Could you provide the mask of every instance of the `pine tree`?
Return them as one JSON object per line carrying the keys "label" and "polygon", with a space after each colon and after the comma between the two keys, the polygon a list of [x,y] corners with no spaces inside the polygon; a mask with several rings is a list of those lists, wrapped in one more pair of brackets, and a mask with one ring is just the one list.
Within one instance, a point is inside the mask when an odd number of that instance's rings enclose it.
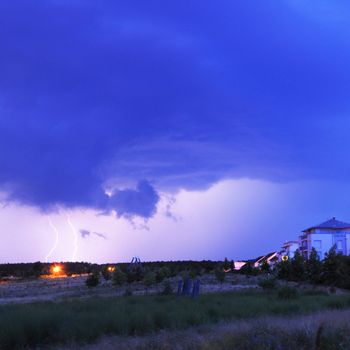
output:
{"label": "pine tree", "polygon": [[312,248],[309,258],[306,262],[306,273],[307,277],[311,282],[315,283],[319,283],[321,279],[322,268],[322,264],[315,248]]}
{"label": "pine tree", "polygon": [[304,258],[299,251],[300,250],[297,250],[294,255],[293,259],[291,261],[291,279],[295,281],[301,281],[305,279],[305,260]]}
{"label": "pine tree", "polygon": [[341,281],[341,257],[340,255],[336,253],[336,246],[334,245],[326,254],[323,265],[322,277],[322,281],[327,284],[332,285],[337,285],[342,282]]}

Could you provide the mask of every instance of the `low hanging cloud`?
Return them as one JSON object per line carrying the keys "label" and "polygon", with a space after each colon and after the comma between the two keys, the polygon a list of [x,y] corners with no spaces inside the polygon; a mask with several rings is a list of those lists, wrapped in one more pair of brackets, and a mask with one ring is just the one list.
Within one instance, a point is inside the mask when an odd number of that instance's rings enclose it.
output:
{"label": "low hanging cloud", "polygon": [[160,198],[158,194],[152,185],[148,181],[144,180],[138,183],[136,189],[131,189],[117,190],[110,198],[108,202],[108,209],[115,210],[119,217],[124,217],[129,218],[135,216],[139,216],[144,218],[148,218],[153,216],[156,212],[157,204]]}
{"label": "low hanging cloud", "polygon": [[107,240],[107,236],[104,234],[96,232],[94,232],[84,229],[82,229],[79,231],[82,238],[87,238],[93,235],[97,236],[97,237]]}

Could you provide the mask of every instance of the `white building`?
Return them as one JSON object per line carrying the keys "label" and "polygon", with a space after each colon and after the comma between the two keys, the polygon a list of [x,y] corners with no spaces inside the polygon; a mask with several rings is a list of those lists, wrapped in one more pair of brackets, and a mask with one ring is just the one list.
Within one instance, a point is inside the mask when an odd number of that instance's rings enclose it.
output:
{"label": "white building", "polygon": [[299,248],[299,242],[297,241],[288,241],[287,243],[286,241],[282,247],[282,251],[279,253],[280,259],[280,260],[284,257],[288,257],[288,259],[292,259],[293,258],[295,253]]}
{"label": "white building", "polygon": [[318,225],[305,229],[299,239],[299,249],[305,258],[309,258],[312,248],[315,248],[321,260],[325,258],[325,255],[335,244],[337,252],[346,255],[350,255],[350,224],[336,220],[334,217],[332,219]]}

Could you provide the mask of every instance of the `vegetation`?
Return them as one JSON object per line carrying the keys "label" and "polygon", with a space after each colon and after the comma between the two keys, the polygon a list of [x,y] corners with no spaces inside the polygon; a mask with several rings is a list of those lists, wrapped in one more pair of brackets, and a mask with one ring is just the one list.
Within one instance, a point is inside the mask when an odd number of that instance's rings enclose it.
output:
{"label": "vegetation", "polygon": [[276,271],[279,278],[291,281],[301,282],[305,281],[317,284],[323,284],[329,286],[333,286],[341,288],[350,289],[350,256],[341,255],[336,253],[336,248],[334,245],[326,255],[323,261],[320,260],[315,249],[312,250],[309,259],[305,260],[298,251],[296,253],[293,259],[281,262],[276,266]]}
{"label": "vegetation", "polygon": [[86,286],[91,288],[92,287],[96,287],[99,283],[99,277],[97,273],[92,273],[94,274],[91,274],[87,277],[86,282]]}
{"label": "vegetation", "polygon": [[253,318],[265,315],[289,315],[301,313],[305,313],[328,308],[343,308],[350,307],[350,300],[349,296],[300,295],[295,299],[281,300],[275,293],[245,292],[239,293],[230,293],[202,295],[198,299],[178,298],[174,296],[151,296],[120,298],[91,298],[58,303],[52,302],[0,306],[0,343],[3,350],[46,345],[50,343],[89,342],[104,334],[140,335],[161,329],[180,329],[190,326],[213,323],[223,320]]}
{"label": "vegetation", "polygon": [[125,284],[127,281],[127,276],[122,270],[118,269],[117,268],[113,274],[112,279],[112,281],[113,285],[117,286],[121,286]]}

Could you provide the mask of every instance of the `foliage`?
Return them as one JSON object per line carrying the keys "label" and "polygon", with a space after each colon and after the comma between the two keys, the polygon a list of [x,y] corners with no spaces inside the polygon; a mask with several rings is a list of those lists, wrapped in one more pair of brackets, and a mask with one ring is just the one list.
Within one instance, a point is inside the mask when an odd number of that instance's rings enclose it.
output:
{"label": "foliage", "polygon": [[293,299],[297,297],[298,296],[298,292],[296,288],[288,286],[282,286],[278,291],[278,298],[281,299]]}
{"label": "foliage", "polygon": [[277,282],[275,278],[266,278],[264,279],[259,281],[258,284],[262,289],[267,290],[271,290],[276,288],[277,284]]}
{"label": "foliage", "polygon": [[96,287],[99,283],[99,277],[97,273],[93,273],[91,274],[87,277],[86,282],[85,281],[87,287],[91,288],[92,287]]}
{"label": "foliage", "polygon": [[133,294],[133,292],[131,288],[126,288],[123,295],[126,297],[132,296]]}
{"label": "foliage", "polygon": [[148,271],[144,277],[143,282],[147,288],[148,288],[154,284],[156,283],[156,275],[153,271],[149,271],[149,273]]}
{"label": "foliage", "polygon": [[156,271],[156,282],[159,283],[163,281],[166,278],[170,277],[171,273],[170,269],[168,267],[164,266],[160,268]]}
{"label": "foliage", "polygon": [[112,277],[112,281],[113,285],[117,286],[121,286],[125,284],[127,281],[127,275],[119,268],[117,268],[114,272]]}
{"label": "foliage", "polygon": [[170,281],[169,280],[165,280],[163,284],[163,289],[161,294],[164,295],[169,295],[173,294],[173,289]]}
{"label": "foliage", "polygon": [[101,273],[103,277],[106,281],[110,280],[112,278],[112,274],[110,271],[109,272],[107,267],[104,267],[101,272]]}
{"label": "foliage", "polygon": [[266,260],[264,260],[261,266],[261,271],[267,273],[271,272],[270,271],[270,266]]}
{"label": "foliage", "polygon": [[318,283],[321,281],[322,265],[316,250],[314,249],[316,248],[312,248],[309,259],[306,262],[306,267],[305,265],[307,279],[312,282],[314,283]]}
{"label": "foliage", "polygon": [[223,283],[225,279],[226,275],[222,268],[218,268],[215,270],[215,274],[217,281],[220,281],[218,282]]}
{"label": "foliage", "polygon": [[301,281],[305,280],[306,275],[305,266],[305,260],[303,256],[301,254],[299,250],[297,250],[294,255],[293,259],[291,261],[291,272],[290,279],[293,281]]}

